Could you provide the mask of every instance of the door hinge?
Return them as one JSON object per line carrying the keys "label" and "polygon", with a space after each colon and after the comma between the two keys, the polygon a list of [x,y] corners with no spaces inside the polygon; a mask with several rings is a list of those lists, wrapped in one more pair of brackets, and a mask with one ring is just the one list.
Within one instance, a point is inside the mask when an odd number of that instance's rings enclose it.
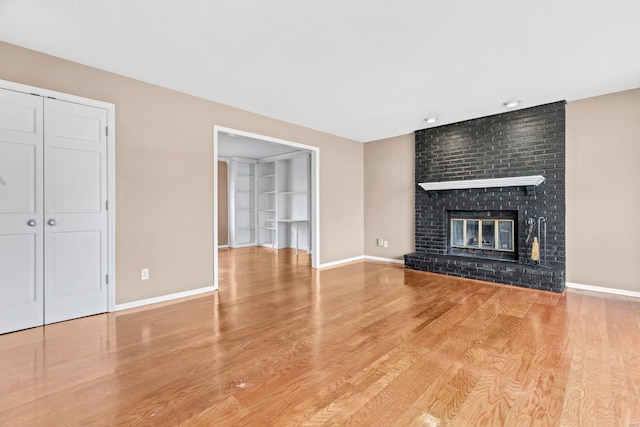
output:
{"label": "door hinge", "polygon": [[106,278],[106,282],[105,282],[108,286],[109,282],[109,276],[107,273]]}
{"label": "door hinge", "polygon": [[105,134],[108,138],[109,132],[109,128],[107,125],[105,128]]}
{"label": "door hinge", "polygon": [[105,209],[108,210],[109,210],[109,203],[108,199],[105,203]]}

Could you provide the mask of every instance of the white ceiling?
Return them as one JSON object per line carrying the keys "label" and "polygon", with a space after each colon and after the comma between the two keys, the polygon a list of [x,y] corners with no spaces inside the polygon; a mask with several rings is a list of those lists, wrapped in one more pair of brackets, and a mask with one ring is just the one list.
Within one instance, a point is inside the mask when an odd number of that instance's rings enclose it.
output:
{"label": "white ceiling", "polygon": [[218,157],[241,157],[255,159],[259,159],[298,151],[302,151],[299,148],[252,138],[237,135],[225,132],[219,132],[218,137]]}
{"label": "white ceiling", "polygon": [[416,0],[328,0],[312,2],[296,0],[249,1],[245,0],[0,0],[0,40],[297,124],[364,142],[407,133],[427,127],[424,118],[437,115],[439,125],[505,111],[502,102],[515,98],[523,101],[519,108],[565,99],[571,100],[640,87],[640,0],[539,0],[535,1],[489,0],[434,1]]}

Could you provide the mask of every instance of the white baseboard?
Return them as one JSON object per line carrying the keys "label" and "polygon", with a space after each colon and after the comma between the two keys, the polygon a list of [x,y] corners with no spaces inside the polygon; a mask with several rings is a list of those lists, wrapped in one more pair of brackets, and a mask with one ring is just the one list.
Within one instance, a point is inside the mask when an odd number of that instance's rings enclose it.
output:
{"label": "white baseboard", "polygon": [[318,267],[318,269],[321,269],[335,266],[352,262],[362,260],[364,259],[364,255],[360,256],[339,260],[321,264]]}
{"label": "white baseboard", "polygon": [[602,287],[582,284],[569,282],[566,282],[565,284],[567,288],[577,289],[597,292],[606,293],[631,297],[640,298],[640,292],[621,289]]}
{"label": "white baseboard", "polygon": [[326,268],[348,263],[367,259],[377,261],[387,262],[399,264],[404,264],[404,260],[393,259],[389,258],[378,257],[366,255],[359,256],[325,263],[320,265],[319,264],[318,269]]}
{"label": "white baseboard", "polygon": [[404,260],[394,259],[381,257],[366,255],[365,254],[364,259],[366,259],[376,261],[386,262],[405,265],[404,264]]}
{"label": "white baseboard", "polygon": [[[270,249],[274,249],[272,245],[271,244],[263,243],[265,244],[260,244],[256,246],[263,247]],[[304,251],[308,253],[309,254],[311,254],[311,249],[310,251],[308,247],[298,247],[299,251]],[[275,250],[288,249],[294,249],[295,251],[295,247],[285,247],[277,248],[276,246]]]}
{"label": "white baseboard", "polygon": [[229,247],[228,243],[227,245],[219,245],[218,248],[220,249],[225,248],[229,248]]}
{"label": "white baseboard", "polygon": [[120,311],[144,306],[178,299],[196,295],[209,292],[217,290],[214,286],[209,286],[201,288],[170,294],[157,297],[150,298],[116,305],[115,311]]}

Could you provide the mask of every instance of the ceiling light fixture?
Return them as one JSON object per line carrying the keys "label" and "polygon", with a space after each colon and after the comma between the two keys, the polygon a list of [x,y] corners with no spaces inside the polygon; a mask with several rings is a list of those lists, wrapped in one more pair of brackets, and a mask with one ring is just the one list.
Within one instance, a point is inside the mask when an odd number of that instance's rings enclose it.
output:
{"label": "ceiling light fixture", "polygon": [[437,122],[437,118],[435,117],[429,117],[424,120],[429,124],[432,124]]}
{"label": "ceiling light fixture", "polygon": [[522,102],[519,100],[511,100],[504,102],[503,105],[509,108],[512,108],[517,106]]}

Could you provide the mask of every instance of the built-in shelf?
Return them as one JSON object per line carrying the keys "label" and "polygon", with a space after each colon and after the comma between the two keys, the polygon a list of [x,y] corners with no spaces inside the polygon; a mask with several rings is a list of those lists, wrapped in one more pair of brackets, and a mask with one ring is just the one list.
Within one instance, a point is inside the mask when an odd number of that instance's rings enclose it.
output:
{"label": "built-in shelf", "polygon": [[229,246],[233,248],[255,245],[256,241],[256,230],[257,226],[256,215],[257,199],[255,178],[256,176],[256,162],[231,157],[229,166]]}
{"label": "built-in shelf", "polygon": [[311,236],[309,222],[310,199],[309,194],[310,171],[308,153],[297,153],[252,161],[248,159],[231,158],[229,182],[230,194],[230,210],[229,223],[230,247],[249,246],[251,243],[276,249],[294,247],[298,250],[300,246],[308,249]]}
{"label": "built-in shelf", "polygon": [[546,179],[540,175],[535,175],[533,176],[507,177],[503,178],[482,179],[470,180],[447,181],[423,183],[417,184],[426,191],[448,190],[457,189],[485,188],[500,187],[525,186],[538,186]]}

